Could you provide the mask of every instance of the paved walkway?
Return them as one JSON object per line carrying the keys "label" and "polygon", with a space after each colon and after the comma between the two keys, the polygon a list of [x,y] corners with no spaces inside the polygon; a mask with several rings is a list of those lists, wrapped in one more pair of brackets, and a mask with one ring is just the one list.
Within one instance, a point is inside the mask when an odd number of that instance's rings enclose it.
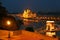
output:
{"label": "paved walkway", "polygon": [[[15,32],[11,31],[10,32],[5,30],[3,31],[4,30],[0,30],[0,39],[7,40],[57,40],[59,39],[55,38],[44,35],[32,32],[24,31],[26,30],[18,31],[13,31]],[[9,38],[8,36],[9,34]]]}

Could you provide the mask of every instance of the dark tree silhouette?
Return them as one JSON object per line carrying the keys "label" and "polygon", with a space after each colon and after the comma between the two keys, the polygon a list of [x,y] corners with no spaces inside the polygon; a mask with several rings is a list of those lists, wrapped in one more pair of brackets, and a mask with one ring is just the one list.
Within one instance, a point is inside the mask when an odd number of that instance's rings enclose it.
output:
{"label": "dark tree silhouette", "polygon": [[31,32],[35,32],[34,31],[33,27],[26,27],[25,31],[26,30]]}
{"label": "dark tree silhouette", "polygon": [[7,16],[8,11],[7,11],[5,7],[3,7],[1,1],[0,4],[0,23],[1,25],[1,21],[3,17]]}
{"label": "dark tree silhouette", "polygon": [[[0,29],[3,30],[19,30],[19,27],[21,26],[18,26],[24,24],[23,23],[23,21],[22,20],[18,20],[18,23],[16,19],[14,19],[16,18],[10,15],[7,15],[8,12],[4,6],[3,8],[1,1],[0,3]],[[6,25],[6,21],[8,20],[11,21],[11,25],[10,26]],[[18,24],[19,24],[20,25],[18,25]]]}
{"label": "dark tree silhouette", "polygon": [[[10,16],[5,16],[5,18],[4,16],[0,22],[1,24],[0,25],[0,29],[3,30],[9,30],[14,31],[15,30],[19,30],[21,25],[23,24],[23,21],[21,20],[18,21],[14,18],[16,17]],[[9,20],[11,23],[12,24],[8,26],[7,24],[6,26],[6,22]],[[19,25],[20,25],[20,26],[19,27]]]}
{"label": "dark tree silhouette", "polygon": [[1,16],[7,15],[7,11],[8,12],[4,6],[3,8],[1,1],[0,4],[0,16]]}

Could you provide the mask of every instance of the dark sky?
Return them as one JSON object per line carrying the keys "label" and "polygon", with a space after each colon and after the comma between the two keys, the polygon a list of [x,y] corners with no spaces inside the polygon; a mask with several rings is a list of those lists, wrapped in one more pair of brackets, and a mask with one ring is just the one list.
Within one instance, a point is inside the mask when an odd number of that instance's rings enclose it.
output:
{"label": "dark sky", "polygon": [[49,12],[60,12],[60,0],[1,0],[4,7],[5,6],[9,12],[20,12],[27,8],[31,9],[33,11],[38,12],[36,11]]}

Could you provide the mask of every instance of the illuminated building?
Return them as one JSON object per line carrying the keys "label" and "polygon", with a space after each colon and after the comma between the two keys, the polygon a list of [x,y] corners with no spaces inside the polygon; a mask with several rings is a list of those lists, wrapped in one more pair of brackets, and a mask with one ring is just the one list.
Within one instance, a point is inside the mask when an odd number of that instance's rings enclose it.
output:
{"label": "illuminated building", "polygon": [[24,10],[23,15],[24,18],[32,18],[36,17],[36,13],[33,13],[31,10],[27,9],[28,10]]}
{"label": "illuminated building", "polygon": [[[22,13],[23,18],[27,18],[26,19],[23,19],[24,23],[24,25],[28,25],[33,21],[34,23],[34,20],[30,20],[37,17],[36,16],[36,13],[32,12],[30,9],[26,9],[25,11],[24,9],[23,15]],[[32,18],[30,19],[28,19],[28,18]]]}
{"label": "illuminated building", "polygon": [[51,37],[57,34],[54,32],[55,28],[54,23],[56,22],[52,21],[46,21],[46,30],[48,30],[46,33],[46,35],[51,36]]}

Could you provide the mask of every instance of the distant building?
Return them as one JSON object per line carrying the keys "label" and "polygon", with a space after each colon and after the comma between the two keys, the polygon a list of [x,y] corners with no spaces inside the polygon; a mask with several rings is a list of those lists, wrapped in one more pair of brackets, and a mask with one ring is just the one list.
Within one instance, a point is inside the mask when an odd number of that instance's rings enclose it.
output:
{"label": "distant building", "polygon": [[36,17],[36,13],[33,13],[31,10],[27,9],[25,11],[24,9],[23,16],[25,18],[32,18]]}

